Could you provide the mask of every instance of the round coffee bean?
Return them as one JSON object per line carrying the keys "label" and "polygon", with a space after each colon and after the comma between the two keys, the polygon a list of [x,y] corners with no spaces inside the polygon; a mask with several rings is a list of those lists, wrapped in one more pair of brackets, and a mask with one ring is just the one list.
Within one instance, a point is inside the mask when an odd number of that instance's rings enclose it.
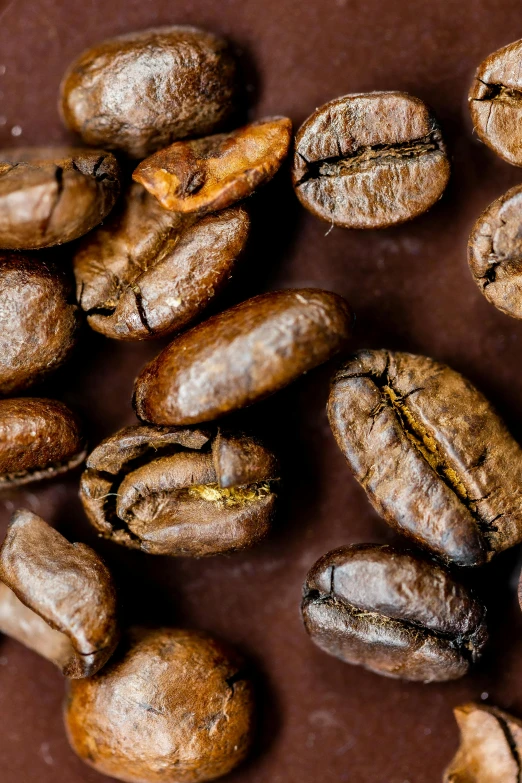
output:
{"label": "round coffee bean", "polygon": [[0,334],[0,394],[6,395],[23,389],[41,380],[66,360],[75,344],[80,311],[73,300],[72,287],[68,277],[61,266],[38,256],[27,256],[14,253],[0,254],[0,320],[2,327]]}
{"label": "round coffee bean", "polygon": [[66,406],[55,400],[32,398],[0,399],[0,489],[13,487],[59,475],[81,464],[85,457],[85,446],[78,420]]}
{"label": "round coffee bean", "polygon": [[101,443],[90,455],[81,481],[80,496],[87,516],[100,534],[118,543],[150,553],[177,556],[206,556],[243,549],[256,543],[268,533],[274,512],[278,467],[274,456],[252,437],[220,433],[214,435],[198,430],[145,426],[127,427]]}
{"label": "round coffee bean", "polygon": [[441,197],[448,181],[450,168],[439,126],[427,107],[421,100],[402,92],[375,92],[348,95],[329,102],[315,111],[300,128],[296,136],[292,177],[296,193],[302,204],[315,215],[334,225],[350,228],[381,228],[404,222],[424,213]]}
{"label": "round coffee bean", "polygon": [[85,234],[101,222],[114,206],[120,190],[120,170],[116,160],[112,154],[98,150],[59,147],[55,148],[17,148],[10,150],[0,150],[0,249],[38,249],[69,242]]}
{"label": "round coffee bean", "polygon": [[428,682],[450,680],[463,676],[480,653],[487,639],[487,631],[484,623],[485,609],[443,568],[414,554],[397,551],[393,547],[361,544],[339,548],[320,558],[310,571],[305,582],[302,609],[305,626],[313,641],[324,651],[349,663],[361,665],[373,671],[387,676]]}
{"label": "round coffee bean", "polygon": [[61,109],[63,118],[68,128],[80,134],[86,144],[120,150],[135,158],[142,158],[178,139],[209,134],[219,129],[234,111],[234,103],[237,96],[235,61],[229,46],[223,39],[194,27],[172,26],[151,29],[110,39],[86,51],[70,66],[61,84]]}
{"label": "round coffee bean", "polygon": [[425,357],[383,350],[359,352],[339,370],[333,381],[328,407],[328,414],[334,435],[357,479],[361,483],[378,512],[393,526],[442,558],[464,566],[481,565],[496,554],[522,541],[522,451],[488,401],[467,380],[447,366]]}
{"label": "round coffee bean", "polygon": [[72,678],[89,677],[101,668],[111,656],[117,644],[116,595],[110,573],[97,554],[85,544],[71,544],[39,517],[29,511],[19,510],[14,514],[0,553],[0,618],[0,631],[13,637],[59,666],[65,676]]}
{"label": "round coffee bean", "polygon": [[475,130],[480,139],[505,160],[513,165],[522,166],[522,134],[520,129],[522,120],[522,39],[504,47],[490,55],[479,66],[469,92],[469,106]]}
{"label": "round coffee bean", "polygon": [[143,161],[134,172],[133,178],[147,188],[165,208],[177,212],[203,214],[207,212],[223,209],[248,196],[259,186],[270,180],[278,170],[288,153],[292,130],[291,121],[284,117],[274,117],[257,121],[232,132],[184,142],[178,142]]}
{"label": "round coffee bean", "polygon": [[64,713],[66,731],[71,746],[81,759],[101,773],[120,780],[144,783],[198,783],[214,779],[229,772],[246,757],[252,741],[254,704],[253,689],[241,659],[232,650],[203,633],[189,630],[160,629],[134,632],[109,664],[94,677],[70,682]]}
{"label": "round coffee bean", "polygon": [[157,424],[183,425],[209,421],[256,402],[281,389],[301,375],[326,361],[345,347],[350,337],[352,319],[348,304],[338,295],[318,289],[295,289],[260,295],[217,315],[175,339],[157,358],[148,364],[136,380],[134,402],[139,419]]}
{"label": "round coffee bean", "polygon": [[522,318],[522,186],[516,186],[492,203],[480,216],[473,227],[468,244],[468,262],[473,276],[485,297],[501,311],[516,318]]}

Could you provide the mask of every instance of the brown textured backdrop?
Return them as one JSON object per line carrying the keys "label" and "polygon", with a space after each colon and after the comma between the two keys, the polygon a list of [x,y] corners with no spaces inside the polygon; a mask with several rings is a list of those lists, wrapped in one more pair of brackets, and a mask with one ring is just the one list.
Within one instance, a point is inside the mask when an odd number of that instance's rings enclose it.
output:
{"label": "brown textured backdrop", "polygon": [[[404,227],[378,232],[326,231],[327,227],[299,208],[284,172],[253,201],[254,231],[250,251],[222,305],[268,289],[285,286],[322,286],[346,295],[358,315],[353,346],[391,347],[430,354],[468,375],[497,404],[518,437],[522,439],[522,324],[501,314],[485,301],[468,274],[465,252],[467,235],[475,217],[489,202],[522,179],[522,172],[500,161],[472,136],[464,99],[475,66],[486,54],[522,35],[522,10],[519,0],[394,0],[0,0],[0,144],[59,142],[67,138],[56,112],[56,95],[62,70],[82,49],[107,36],[156,24],[193,23],[229,35],[242,51],[251,87],[252,117],[284,112],[298,124],[319,104],[346,92],[390,89],[407,90],[430,103],[441,121],[453,162],[453,178],[444,199],[429,214]],[[301,627],[299,609],[301,583],[309,566],[324,551],[347,542],[392,541],[392,534],[371,509],[364,494],[351,477],[329,431],[324,411],[330,368],[322,368],[239,419],[264,434],[282,455],[288,487],[274,534],[251,553],[199,561],[147,557],[95,542],[76,498],[77,476],[20,491],[0,500],[1,533],[13,508],[23,505],[39,513],[72,538],[96,544],[116,571],[125,615],[131,621],[202,626],[239,645],[257,664],[263,709],[260,739],[253,760],[229,778],[230,783],[318,783],[323,780],[365,783],[437,783],[458,742],[451,708],[464,700],[483,698],[522,716],[522,619],[514,598],[520,552],[507,553],[475,580],[490,603],[493,639],[487,658],[471,677],[454,684],[429,686],[387,680],[329,658],[310,644]],[[105,780],[73,757],[63,736],[60,709],[64,683],[53,667],[4,637],[0,641],[0,780],[5,783],[94,783]],[[118,344],[86,332],[73,362],[43,393],[57,394],[84,414],[92,443],[134,420],[129,404],[133,377],[158,346]]]}

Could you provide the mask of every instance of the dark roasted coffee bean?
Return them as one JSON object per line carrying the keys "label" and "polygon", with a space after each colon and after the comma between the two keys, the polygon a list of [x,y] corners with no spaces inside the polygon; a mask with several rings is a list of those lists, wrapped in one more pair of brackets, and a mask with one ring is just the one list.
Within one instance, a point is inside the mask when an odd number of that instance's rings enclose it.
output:
{"label": "dark roasted coffee bean", "polygon": [[73,299],[72,285],[63,267],[50,261],[41,260],[41,256],[28,256],[15,253],[0,254],[0,388],[0,394],[7,395],[26,388],[44,378],[66,360],[75,345],[79,320],[79,309]]}
{"label": "dark roasted coffee bean", "polygon": [[320,558],[308,575],[305,583],[302,609],[305,626],[313,641],[324,651],[349,663],[361,665],[373,671],[387,676],[428,682],[450,680],[463,676],[480,653],[487,639],[487,631],[484,623],[485,609],[443,568],[414,554],[397,551],[391,547],[365,544],[339,548]]}
{"label": "dark roasted coffee bean", "polygon": [[86,452],[79,422],[66,406],[56,400],[32,398],[0,399],[0,490],[59,475],[79,465],[84,460]]}
{"label": "dark roasted coffee bean", "polygon": [[349,306],[341,296],[318,289],[297,289],[270,293],[255,297],[212,318],[175,339],[158,357],[146,366],[136,381],[134,402],[139,419],[159,424],[183,425],[209,421],[256,402],[281,389],[301,375],[326,361],[345,347],[350,337],[352,320]]}
{"label": "dark roasted coffee bean", "polygon": [[292,130],[291,121],[284,117],[275,117],[257,121],[232,132],[184,142],[178,142],[158,152],[140,164],[132,177],[147,188],[165,208],[176,212],[204,214],[208,212],[223,209],[252,194],[255,189],[272,178],[288,153]]}
{"label": "dark roasted coffee bean", "polygon": [[444,783],[519,783],[522,778],[522,722],[495,708],[471,703],[455,708],[454,712],[461,734],[460,748],[444,774]]}
{"label": "dark roasted coffee bean", "polygon": [[205,556],[242,549],[253,545],[267,534],[273,516],[276,497],[274,482],[279,476],[277,463],[273,455],[253,438],[219,433],[214,436],[202,431],[148,426],[127,427],[101,443],[90,455],[81,481],[80,496],[88,517],[100,534],[118,543],[150,553],[177,556]]}
{"label": "dark roasted coffee bean", "polygon": [[101,222],[113,207],[120,190],[120,171],[116,160],[112,154],[97,150],[58,147],[54,148],[20,148],[0,150],[0,249],[38,249],[69,242],[85,234]]}
{"label": "dark roasted coffee bean", "polygon": [[358,352],[338,373],[334,379],[329,400],[329,418],[336,439],[358,481],[362,484],[375,508],[390,524],[446,560],[465,566],[480,565],[498,553],[522,541],[522,451],[488,401],[462,376],[445,365],[425,357],[383,350]]}
{"label": "dark roasted coffee bean", "polygon": [[144,340],[180,330],[198,315],[221,290],[231,276],[236,261],[245,247],[249,229],[249,217],[244,209],[236,207],[202,217],[182,215],[166,211],[141,185],[134,183],[119,208],[104,225],[84,239],[74,257],[78,301],[87,314],[89,326],[109,337],[128,340]]}
{"label": "dark roasted coffee bean", "polygon": [[151,29],[110,39],[86,51],[71,65],[61,84],[61,112],[67,127],[80,134],[86,144],[120,150],[135,158],[142,158],[178,139],[209,134],[219,129],[235,110],[236,86],[236,64],[229,45],[221,38],[193,27],[172,26]]}
{"label": "dark roasted coffee bean", "polygon": [[81,759],[101,773],[120,780],[144,783],[201,783],[228,773],[246,757],[252,741],[254,718],[253,689],[241,659],[234,651],[203,633],[189,630],[159,629],[135,632],[103,671],[88,679],[70,682],[64,713],[66,731],[71,746]]}
{"label": "dark roasted coffee bean", "polygon": [[404,222],[424,213],[441,197],[448,181],[450,168],[439,126],[427,107],[421,100],[402,92],[375,92],[348,95],[329,102],[315,111],[300,128],[296,137],[292,178],[296,193],[302,204],[315,215],[334,225],[350,228],[381,228]]}
{"label": "dark roasted coffee bean", "polygon": [[521,132],[522,112],[522,39],[500,49],[487,57],[478,68],[469,92],[469,106],[474,126],[479,138],[505,160],[513,165],[522,166],[522,136]]}
{"label": "dark roasted coffee bean", "polygon": [[492,203],[480,216],[473,227],[468,244],[468,262],[475,281],[487,299],[503,312],[517,318],[522,318],[522,186],[516,186]]}
{"label": "dark roasted coffee bean", "polygon": [[0,630],[16,639],[55,663],[68,678],[90,677],[105,664],[115,649],[118,639],[116,616],[116,597],[110,573],[98,555],[89,547],[83,544],[71,544],[39,517],[29,511],[22,510],[15,512],[0,552],[0,607]]}

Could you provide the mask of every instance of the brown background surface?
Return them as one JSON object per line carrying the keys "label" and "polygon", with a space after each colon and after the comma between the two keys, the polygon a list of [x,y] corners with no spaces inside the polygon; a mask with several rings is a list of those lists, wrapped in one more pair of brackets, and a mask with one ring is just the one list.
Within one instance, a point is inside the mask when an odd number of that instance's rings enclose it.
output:
{"label": "brown background surface", "polygon": [[[0,0],[0,144],[43,143],[66,140],[56,110],[56,95],[62,70],[82,49],[107,36],[156,24],[194,23],[228,35],[241,47],[251,83],[252,117],[284,112],[298,124],[319,104],[346,92],[390,89],[407,90],[431,103],[441,122],[453,160],[453,178],[444,199],[429,214],[406,226],[381,232],[332,231],[298,207],[284,172],[253,201],[254,231],[249,254],[221,305],[267,289],[289,286],[323,286],[345,295],[358,313],[354,346],[399,348],[433,355],[466,374],[497,403],[516,435],[522,439],[522,324],[496,311],[480,294],[467,271],[465,244],[473,220],[489,202],[522,179],[522,172],[500,161],[472,136],[464,98],[475,66],[486,54],[522,35],[522,9],[519,0],[394,0],[78,0]],[[520,552],[507,553],[477,579],[491,607],[492,644],[485,660],[472,676],[455,684],[427,686],[390,681],[327,657],[310,643],[300,625],[299,606],[301,583],[308,568],[324,551],[347,542],[392,541],[392,534],[373,511],[345,465],[328,428],[324,408],[331,368],[322,368],[240,418],[276,446],[283,459],[287,489],[274,535],[251,553],[199,561],[147,557],[95,542],[76,498],[78,476],[21,491],[0,500],[2,531],[12,510],[23,505],[39,513],[73,539],[95,543],[115,569],[127,620],[203,627],[239,645],[257,664],[263,708],[261,737],[252,761],[228,778],[233,783],[313,783],[326,780],[365,783],[436,783],[458,743],[451,707],[465,700],[482,698],[522,716],[522,620],[514,598]],[[105,780],[75,758],[63,737],[60,709],[64,683],[55,668],[6,638],[0,639],[0,780],[4,783],[94,783]],[[44,393],[58,395],[84,414],[92,444],[134,419],[129,403],[134,375],[159,346],[114,343],[86,331],[74,361]]]}

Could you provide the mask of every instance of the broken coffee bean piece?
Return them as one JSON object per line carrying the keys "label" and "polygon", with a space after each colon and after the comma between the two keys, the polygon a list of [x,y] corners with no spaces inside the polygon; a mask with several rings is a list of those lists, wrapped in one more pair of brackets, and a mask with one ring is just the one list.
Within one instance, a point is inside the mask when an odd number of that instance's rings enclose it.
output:
{"label": "broken coffee bean piece", "polygon": [[127,427],[101,443],[87,459],[87,468],[81,479],[80,496],[88,518],[100,534],[117,543],[149,553],[176,556],[207,556],[243,549],[256,543],[267,534],[273,517],[276,499],[275,483],[279,476],[277,463],[273,455],[254,438],[219,432],[215,435],[199,430],[146,426]]}
{"label": "broken coffee bean piece", "polygon": [[209,134],[219,130],[234,112],[237,95],[237,68],[231,48],[226,41],[208,32],[190,26],[165,26],[127,34],[109,39],[86,51],[70,66],[62,81],[60,108],[66,127],[80,135],[85,144],[119,150],[134,158],[143,158],[178,139]]}
{"label": "broken coffee bean piece", "polygon": [[112,209],[120,192],[120,170],[114,155],[100,150],[80,149],[67,147],[47,148],[34,148],[0,149],[0,248],[17,250],[46,248],[68,242],[84,235],[101,222]]}
{"label": "broken coffee bean piece", "polygon": [[417,98],[401,92],[374,92],[346,95],[321,106],[303,124],[296,134],[292,177],[295,191],[303,206],[320,218],[334,225],[349,228],[381,228],[398,224],[422,214],[440,199],[449,180],[450,167],[439,125],[425,104]]}
{"label": "broken coffee bean piece", "polygon": [[348,303],[339,295],[318,289],[309,288],[279,291],[257,296],[215,316],[178,337],[144,368],[135,383],[134,403],[137,414],[141,420],[163,425],[186,425],[210,421],[263,399],[283,388],[304,373],[325,362],[345,348],[351,336],[352,315]]}
{"label": "broken coffee bean piece", "polygon": [[260,120],[231,132],[184,142],[178,142],[143,161],[135,170],[133,179],[145,186],[160,202],[164,208],[175,212],[203,214],[228,207],[252,194],[256,188],[270,180],[278,170],[288,153],[292,130],[291,121],[284,117],[273,117]]}
{"label": "broken coffee bean piece", "polygon": [[56,400],[33,398],[0,399],[0,489],[7,489],[48,478],[52,478],[76,467],[82,463],[86,455],[85,444],[78,419],[66,406]]}
{"label": "broken coffee bean piece", "polygon": [[522,166],[522,135],[521,131],[522,113],[522,39],[504,47],[488,56],[479,66],[469,92],[469,107],[475,131],[481,140],[507,162],[517,166]]}
{"label": "broken coffee bean piece", "polygon": [[0,631],[11,636],[53,662],[70,678],[90,677],[104,665],[115,649],[118,639],[116,612],[116,595],[110,573],[98,555],[89,547],[83,544],[71,544],[60,534],[32,512],[21,509],[14,514],[0,551],[0,602]]}
{"label": "broken coffee bean piece", "polygon": [[328,415],[334,435],[356,478],[365,489],[372,504],[386,521],[420,545],[431,550],[444,560],[463,566],[481,566],[496,554],[522,541],[522,451],[492,406],[472,384],[449,367],[429,358],[400,352],[364,350],[359,352],[339,370],[333,381],[328,406]]}
{"label": "broken coffee bean piece", "polygon": [[336,549],[320,558],[311,570],[305,582],[302,609],[306,631],[320,648],[346,662],[359,665],[385,676],[428,682],[452,680],[463,676],[479,655],[487,639],[487,630],[484,622],[485,608],[442,567],[413,553],[399,551],[389,546],[362,544]]}
{"label": "broken coffee bean piece", "polygon": [[139,184],[133,183],[121,203],[109,220],[83,240],[74,257],[78,302],[87,315],[89,326],[108,337],[127,340],[149,339],[180,330],[201,313],[227,283],[247,241],[250,222],[247,212],[239,206],[202,217],[176,214],[166,210]]}
{"label": "broken coffee bean piece", "polygon": [[522,777],[522,722],[501,710],[483,705],[470,703],[456,708],[454,712],[461,734],[461,743],[458,751],[444,775],[444,783],[519,783]]}

